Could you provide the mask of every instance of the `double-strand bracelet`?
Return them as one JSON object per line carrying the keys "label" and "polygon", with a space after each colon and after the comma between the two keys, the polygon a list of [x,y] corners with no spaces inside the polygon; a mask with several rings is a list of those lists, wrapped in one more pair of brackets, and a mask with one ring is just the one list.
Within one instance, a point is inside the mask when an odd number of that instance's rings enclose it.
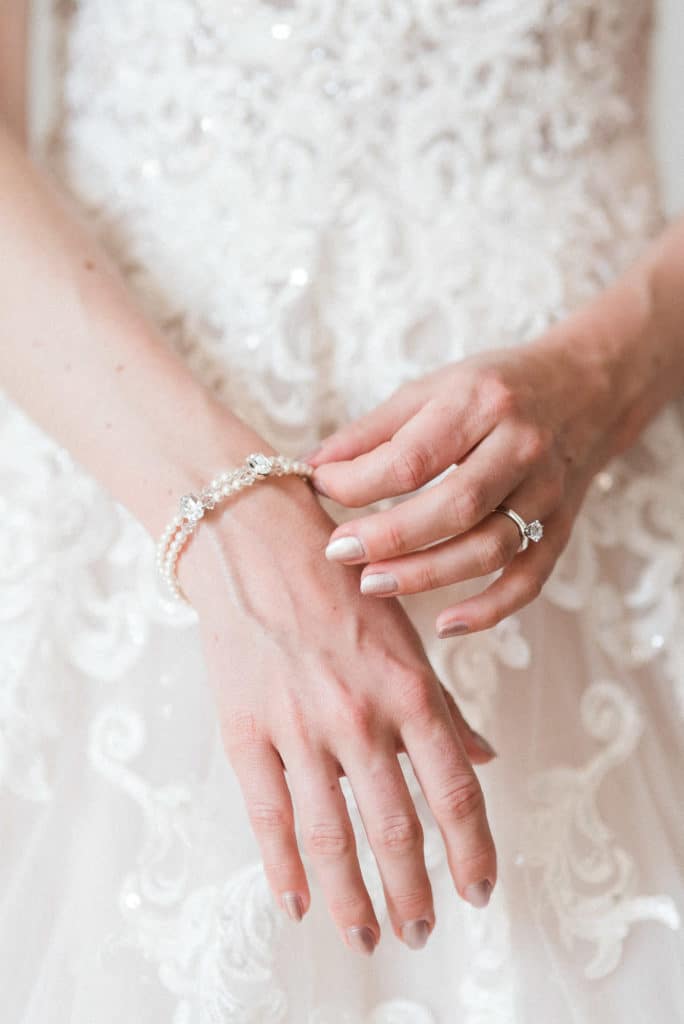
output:
{"label": "double-strand bracelet", "polygon": [[179,511],[168,524],[157,544],[157,567],[164,584],[175,598],[189,604],[188,598],[182,592],[176,574],[176,565],[182,549],[204,515],[226,497],[250,486],[260,480],[275,476],[296,475],[309,478],[315,470],[309,464],[278,454],[253,453],[247,456],[243,464],[232,470],[221,472],[197,495],[192,493],[185,494],[180,499]]}

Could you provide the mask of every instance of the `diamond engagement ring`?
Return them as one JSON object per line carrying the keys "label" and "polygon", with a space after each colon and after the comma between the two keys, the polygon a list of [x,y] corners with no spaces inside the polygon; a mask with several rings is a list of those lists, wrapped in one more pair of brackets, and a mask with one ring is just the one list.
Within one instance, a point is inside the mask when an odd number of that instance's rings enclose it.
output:
{"label": "diamond engagement ring", "polygon": [[542,539],[544,532],[543,524],[537,519],[527,523],[520,515],[510,508],[504,505],[499,505],[493,511],[500,512],[508,516],[517,526],[521,536],[521,542],[517,553],[524,551],[528,546],[530,540],[536,543]]}

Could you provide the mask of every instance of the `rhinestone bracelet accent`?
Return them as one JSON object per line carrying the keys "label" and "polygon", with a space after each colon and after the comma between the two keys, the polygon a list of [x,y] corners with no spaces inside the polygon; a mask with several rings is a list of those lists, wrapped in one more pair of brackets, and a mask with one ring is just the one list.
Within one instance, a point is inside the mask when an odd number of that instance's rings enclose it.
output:
{"label": "rhinestone bracelet accent", "polygon": [[271,476],[297,475],[307,478],[315,472],[309,464],[281,455],[268,455],[261,453],[249,454],[242,465],[219,474],[197,495],[190,493],[180,497],[179,511],[169,523],[158,541],[156,557],[157,568],[164,584],[174,598],[190,603],[181,590],[176,574],[177,560],[185,544],[206,512],[215,508],[217,504],[229,495],[250,486],[256,482]]}

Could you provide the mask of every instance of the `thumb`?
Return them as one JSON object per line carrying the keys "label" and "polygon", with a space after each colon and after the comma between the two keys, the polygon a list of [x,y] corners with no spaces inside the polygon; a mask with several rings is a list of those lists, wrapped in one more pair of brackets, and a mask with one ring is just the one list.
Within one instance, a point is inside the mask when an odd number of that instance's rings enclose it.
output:
{"label": "thumb", "polygon": [[408,385],[400,388],[371,411],[347,423],[322,440],[317,448],[297,458],[317,467],[325,463],[353,459],[372,450],[380,444],[390,439],[399,428],[417,412],[424,402],[424,396]]}

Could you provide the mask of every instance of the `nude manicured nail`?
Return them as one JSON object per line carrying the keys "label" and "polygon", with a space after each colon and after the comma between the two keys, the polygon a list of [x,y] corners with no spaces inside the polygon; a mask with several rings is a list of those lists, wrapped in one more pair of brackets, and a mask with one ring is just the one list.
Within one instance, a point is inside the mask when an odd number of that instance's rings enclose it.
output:
{"label": "nude manicured nail", "polygon": [[300,895],[295,892],[284,892],[282,896],[283,905],[289,917],[293,920],[300,921],[303,916],[303,904]]}
{"label": "nude manicured nail", "polygon": [[458,621],[458,622],[447,623],[439,627],[437,631],[439,638],[445,638],[466,633],[469,628],[467,623]]}
{"label": "nude manicured nail", "polygon": [[371,929],[367,926],[355,927],[347,928],[347,935],[351,948],[362,953],[369,955],[373,953],[375,946],[375,938]]}
{"label": "nude manicured nail", "polygon": [[326,497],[330,497],[329,493],[323,484],[321,484],[314,473],[314,476],[310,477],[310,481],[313,487],[317,492]]}
{"label": "nude manicured nail", "polygon": [[344,536],[331,541],[327,546],[325,550],[325,555],[328,560],[339,561],[344,561],[363,557],[365,553],[364,548],[360,540],[354,536]]}
{"label": "nude manicured nail", "polygon": [[430,926],[428,921],[424,919],[419,919],[406,922],[402,925],[401,931],[402,939],[409,948],[414,949],[419,949],[424,947],[430,934]]}
{"label": "nude manicured nail", "polygon": [[485,753],[491,756],[498,756],[496,751],[486,739],[486,738],[474,730],[471,729],[471,737],[474,743]]}
{"label": "nude manicured nail", "polygon": [[467,901],[471,903],[474,907],[480,908],[484,907],[488,904],[492,890],[491,882],[487,879],[483,881],[469,885],[466,889],[464,894]]}
{"label": "nude manicured nail", "polygon": [[361,579],[360,587],[361,593],[374,595],[389,594],[397,592],[399,587],[397,579],[393,574],[385,573],[373,573],[365,576]]}

